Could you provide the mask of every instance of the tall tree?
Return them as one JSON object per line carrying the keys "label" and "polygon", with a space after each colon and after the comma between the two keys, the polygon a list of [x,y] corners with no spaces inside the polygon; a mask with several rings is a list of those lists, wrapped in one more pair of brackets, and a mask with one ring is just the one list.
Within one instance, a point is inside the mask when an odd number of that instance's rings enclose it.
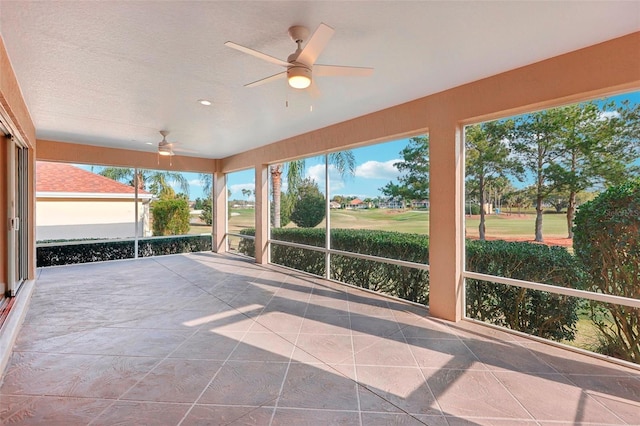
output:
{"label": "tall tree", "polygon": [[153,170],[137,169],[137,176],[134,174],[134,168],[108,167],[99,172],[100,175],[128,184],[135,187],[137,181],[138,190],[148,190],[158,197],[170,193],[169,189],[173,190],[170,183],[177,183],[182,193],[189,194],[189,184],[187,179],[179,172],[173,172]]}
{"label": "tall tree", "polygon": [[[281,227],[282,187],[282,175],[286,172],[288,197],[292,200],[296,199],[297,189],[303,180],[305,165],[305,160],[295,160],[285,164],[280,163],[270,166],[271,187],[273,198],[272,225],[275,229]],[[331,153],[328,156],[329,165],[333,165],[342,177],[355,174],[355,157],[352,151],[347,150]],[[292,208],[294,203],[287,203]]]}
{"label": "tall tree", "polygon": [[241,191],[242,195],[248,199],[252,194],[252,190],[244,188],[242,188]]}
{"label": "tall tree", "polygon": [[533,176],[534,202],[536,211],[535,230],[535,241],[543,242],[542,226],[543,222],[543,204],[548,195],[557,189],[562,181],[563,169],[558,163],[563,153],[563,148],[559,137],[564,117],[560,109],[556,108],[537,112],[516,118],[516,125],[515,138],[512,144],[518,160],[527,172]]}
{"label": "tall tree", "polygon": [[573,237],[573,222],[577,205],[577,194],[590,188],[598,187],[602,188],[620,183],[625,180],[633,170],[630,165],[637,157],[638,135],[627,131],[635,125],[637,126],[638,114],[633,114],[633,109],[623,106],[625,116],[618,112],[615,103],[610,103],[600,106],[594,102],[590,102],[559,108],[563,118],[558,136],[563,151],[557,162],[562,169],[559,175],[559,186],[567,196],[567,211],[566,218],[569,238]]}
{"label": "tall tree", "polygon": [[402,174],[398,179],[398,183],[390,182],[380,189],[383,194],[389,197],[400,198],[404,200],[429,200],[429,139],[427,135],[411,138],[407,146],[401,150],[400,154],[403,160],[393,164]]}
{"label": "tall tree", "polygon": [[208,200],[212,198],[213,174],[209,173],[200,173],[199,176],[200,181],[202,185],[202,190]]}
{"label": "tall tree", "polygon": [[466,176],[475,183],[474,187],[477,192],[480,208],[479,240],[485,240],[486,227],[485,220],[486,213],[485,208],[487,191],[490,185],[498,186],[500,181],[504,181],[509,172],[515,175],[520,175],[523,171],[520,164],[510,159],[511,149],[507,142],[514,130],[514,120],[503,120],[484,123],[467,127],[465,133]]}

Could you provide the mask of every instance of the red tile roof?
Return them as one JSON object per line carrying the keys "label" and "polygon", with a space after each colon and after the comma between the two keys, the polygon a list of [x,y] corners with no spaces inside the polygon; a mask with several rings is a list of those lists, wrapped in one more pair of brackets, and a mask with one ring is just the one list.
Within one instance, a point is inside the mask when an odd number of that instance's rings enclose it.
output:
{"label": "red tile roof", "polygon": [[[39,161],[36,161],[36,192],[56,192],[79,193],[115,193],[122,194],[135,192],[133,187],[69,164]],[[139,191],[139,194],[150,194],[145,191]]]}

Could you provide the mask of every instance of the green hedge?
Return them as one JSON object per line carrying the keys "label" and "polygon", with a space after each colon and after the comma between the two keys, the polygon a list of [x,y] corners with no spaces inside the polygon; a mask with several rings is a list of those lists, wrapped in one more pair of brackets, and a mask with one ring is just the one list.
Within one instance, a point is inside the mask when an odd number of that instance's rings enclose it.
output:
{"label": "green hedge", "polygon": [[[572,340],[575,336],[579,299],[505,285],[474,280],[466,280],[467,316],[498,325],[556,340]],[[467,243],[467,270],[486,274],[544,283],[552,285],[579,288],[583,278],[574,258],[565,248],[526,243],[513,243],[501,241],[469,241]],[[429,304],[429,271],[339,255],[331,255],[331,278],[343,282],[384,293],[419,303]],[[422,235],[368,230],[334,229],[331,235],[331,245],[333,249],[425,264],[429,261],[429,237]],[[321,276],[325,274],[325,261],[323,253],[307,249],[294,248],[273,243],[271,249],[271,262]],[[272,239],[322,247],[325,243],[325,231],[321,229],[272,229]],[[254,255],[254,241],[244,238],[239,245],[239,252],[250,256]],[[248,229],[241,232],[246,235],[254,235],[254,230]]]}
{"label": "green hedge", "polygon": [[[552,340],[574,340],[578,318],[577,313],[581,300],[575,297],[565,296],[496,283],[466,279],[466,316]],[[563,247],[550,247],[546,245],[518,242],[467,240],[466,247],[467,270],[480,273],[565,287],[581,288],[583,280],[582,272],[573,256]]]}
{"label": "green hedge", "polygon": [[[37,267],[41,267],[71,264],[134,258],[134,243],[133,239],[124,241],[94,242],[85,242],[73,244],[36,246]],[[138,256],[142,257],[212,250],[211,235],[194,235],[192,236],[182,236],[166,238],[139,239],[138,250]]]}
{"label": "green hedge", "polygon": [[[575,253],[586,273],[586,290],[634,299],[640,299],[640,177],[623,184],[609,188],[594,199],[581,205],[574,220],[574,234],[573,245]],[[590,301],[590,318],[598,329],[599,351],[606,354],[640,364],[640,308]]]}

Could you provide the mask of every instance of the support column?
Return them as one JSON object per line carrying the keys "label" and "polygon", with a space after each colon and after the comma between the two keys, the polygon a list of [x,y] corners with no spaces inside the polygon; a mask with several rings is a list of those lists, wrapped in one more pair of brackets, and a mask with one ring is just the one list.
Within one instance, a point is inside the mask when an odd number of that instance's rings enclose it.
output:
{"label": "support column", "polygon": [[255,196],[256,200],[255,207],[255,259],[257,264],[266,264],[269,262],[268,249],[269,227],[269,188],[268,184],[269,176],[269,166],[265,164],[259,164],[255,166]]}
{"label": "support column", "polygon": [[227,229],[227,197],[226,174],[219,172],[214,172],[213,175],[212,195],[213,199],[212,214],[213,218],[212,227],[213,236],[212,241],[213,246],[211,251],[218,253],[225,253],[227,249],[227,245],[225,240]]}
{"label": "support column", "polygon": [[464,257],[464,205],[463,183],[464,175],[464,158],[462,146],[462,127],[454,123],[438,122],[435,127],[429,127],[430,149],[430,254],[430,293],[429,308],[432,316],[458,322],[463,316],[463,281],[462,276]]}

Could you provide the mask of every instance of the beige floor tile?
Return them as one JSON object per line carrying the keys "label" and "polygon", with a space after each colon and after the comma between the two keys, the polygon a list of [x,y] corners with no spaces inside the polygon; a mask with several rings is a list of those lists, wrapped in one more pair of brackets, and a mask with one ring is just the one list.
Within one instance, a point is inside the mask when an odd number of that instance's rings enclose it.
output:
{"label": "beige floor tile", "polygon": [[429,317],[427,309],[273,266],[261,266],[239,257],[199,253],[113,262],[40,269],[34,295],[0,388],[0,423],[61,425],[86,424],[96,425],[129,424],[198,425],[222,424],[272,425],[378,424],[481,425],[506,425],[638,424],[640,409],[640,371],[582,355],[468,321],[453,323]]}

